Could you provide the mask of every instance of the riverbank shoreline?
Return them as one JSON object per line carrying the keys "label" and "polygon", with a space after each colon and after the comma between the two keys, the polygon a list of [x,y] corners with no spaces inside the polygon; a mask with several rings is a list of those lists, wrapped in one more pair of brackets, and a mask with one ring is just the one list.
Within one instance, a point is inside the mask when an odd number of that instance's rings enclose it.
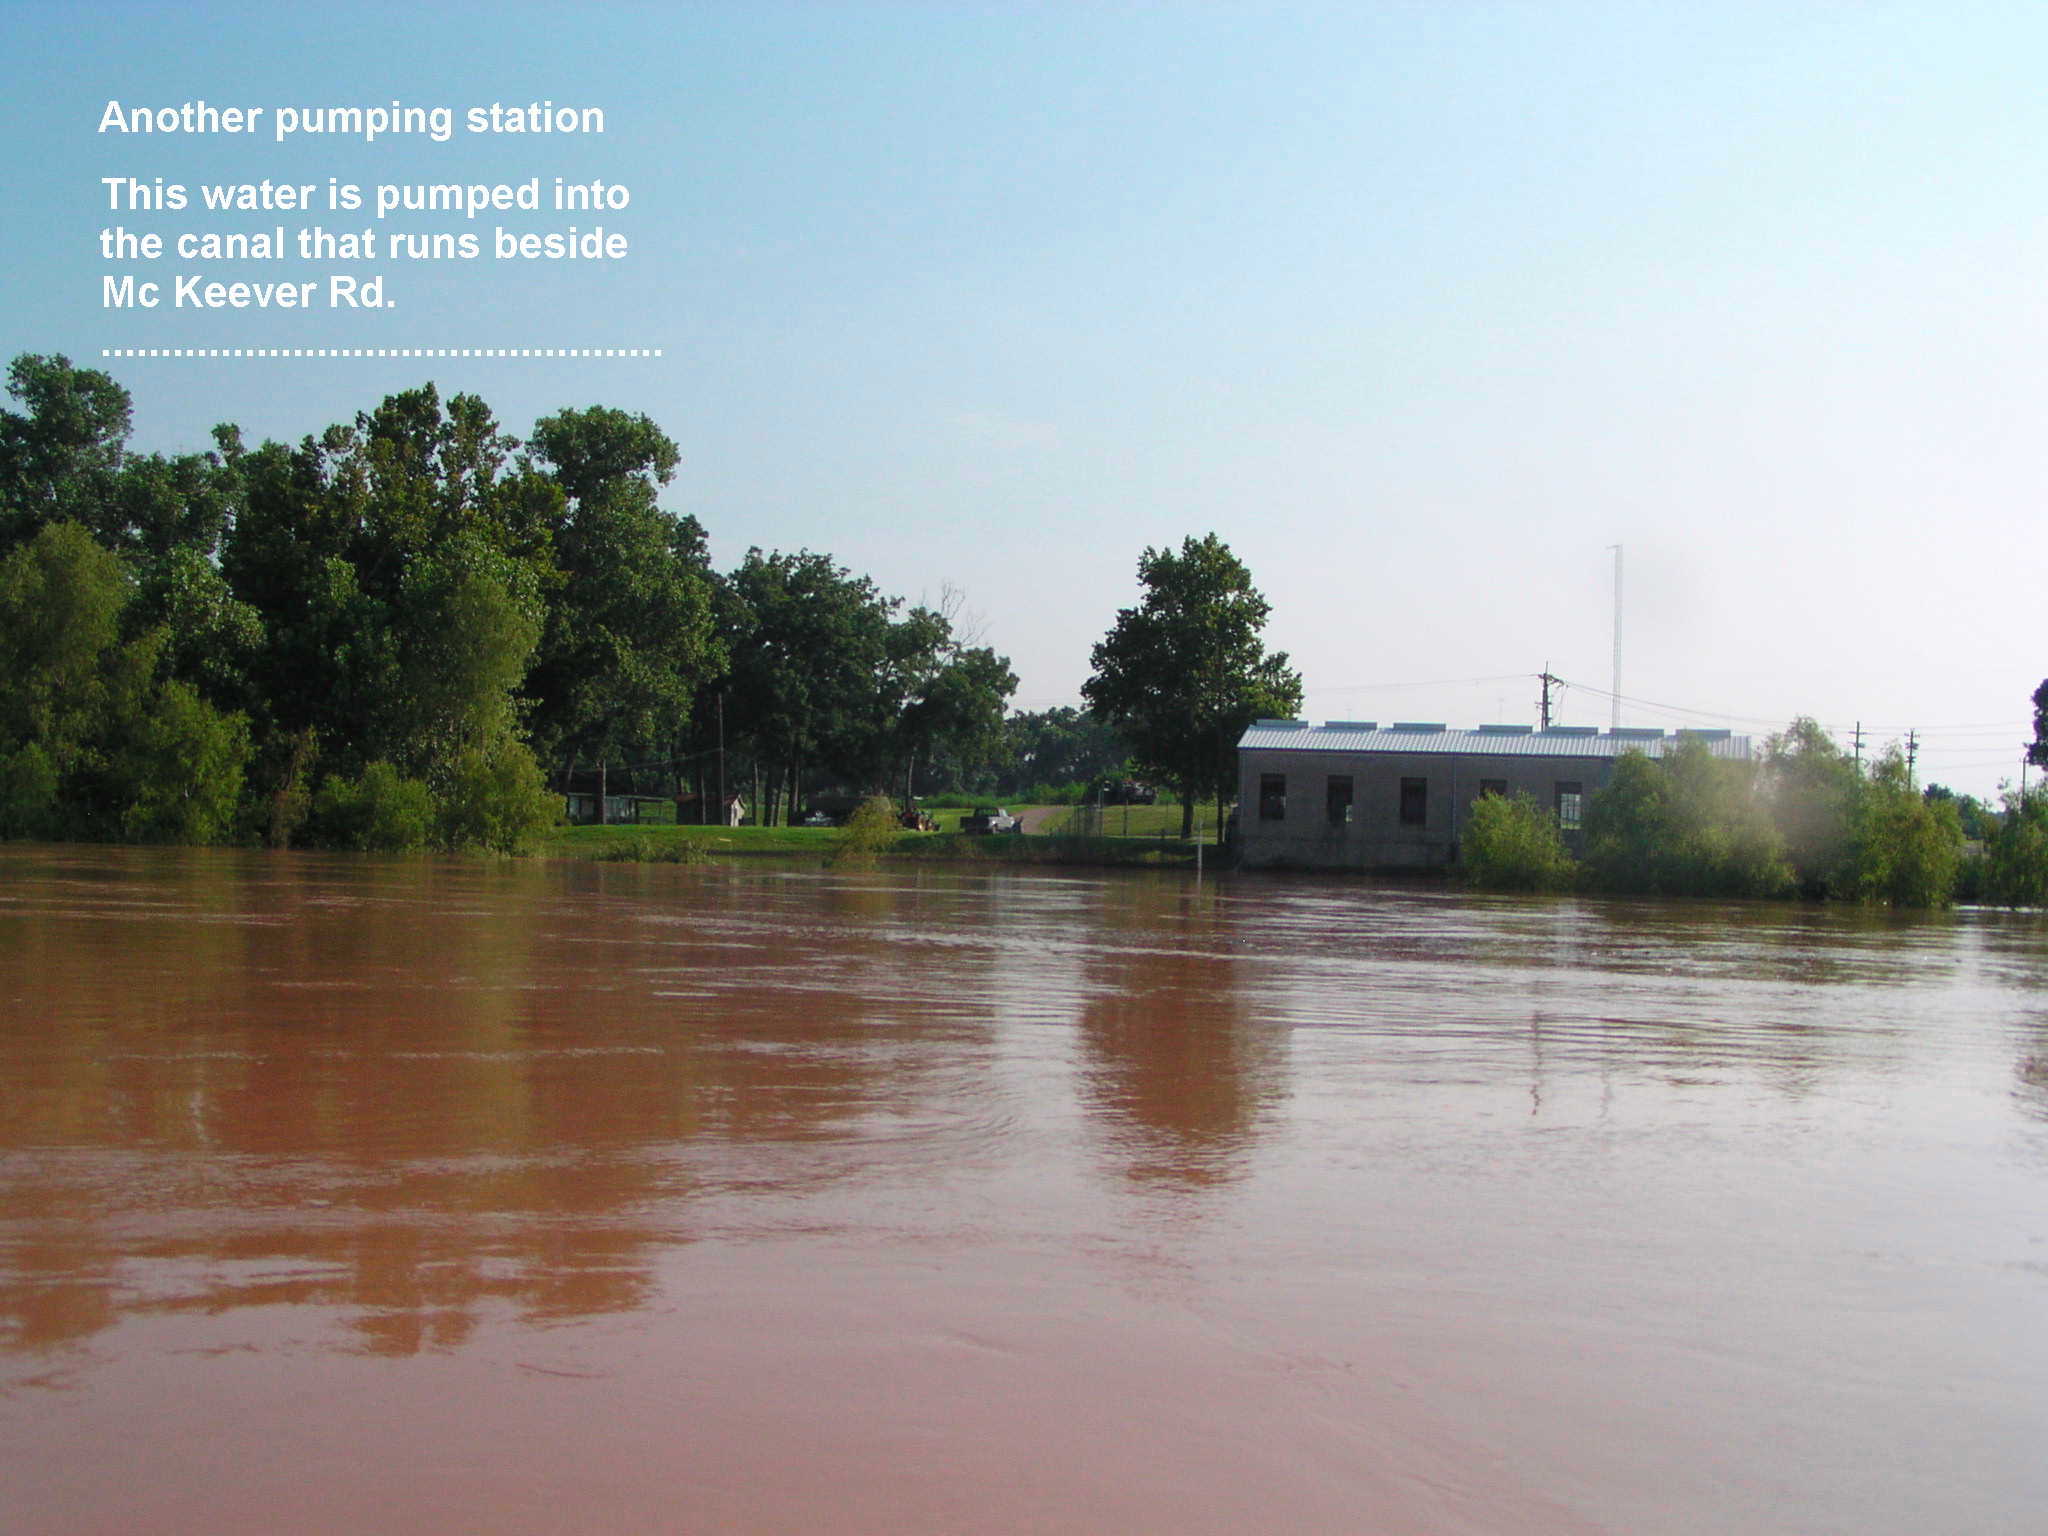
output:
{"label": "riverbank shoreline", "polygon": [[[859,848],[839,828],[709,827],[626,825],[563,828],[552,834],[539,851],[541,858],[614,862],[697,863],[775,859],[833,863],[865,858],[888,863],[926,863],[958,866],[1063,865],[1085,867],[1193,868],[1197,863],[1196,845],[1171,838],[1080,837],[1057,834],[982,835],[953,832],[902,832],[877,847]],[[1202,846],[1203,863],[1217,865],[1221,853],[1213,844]]]}

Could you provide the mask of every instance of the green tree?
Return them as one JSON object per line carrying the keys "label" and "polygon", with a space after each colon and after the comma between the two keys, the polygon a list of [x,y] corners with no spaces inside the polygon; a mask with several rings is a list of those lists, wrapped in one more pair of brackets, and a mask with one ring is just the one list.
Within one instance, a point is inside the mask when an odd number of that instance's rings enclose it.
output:
{"label": "green tree", "polygon": [[430,781],[463,753],[490,747],[515,733],[514,693],[524,677],[541,630],[543,607],[532,567],[500,553],[472,534],[463,534],[408,569],[392,611],[396,628],[406,638],[397,673],[399,688],[385,738],[399,765]]}
{"label": "green tree", "polygon": [[2048,679],[2044,679],[2031,696],[2033,709],[2034,737],[2027,751],[2028,760],[2035,765],[2048,767]]}
{"label": "green tree", "polygon": [[126,389],[102,371],[75,368],[64,356],[22,355],[8,370],[8,394],[27,408],[24,412],[0,410],[0,552],[27,540],[48,523],[73,522],[85,528],[102,544],[146,564],[183,547],[211,556],[233,516],[239,496],[239,436],[231,426],[215,429],[215,451],[172,456],[130,453],[125,446],[131,429],[131,399]]}
{"label": "green tree", "polygon": [[1093,712],[1127,739],[1142,770],[1180,790],[1183,838],[1192,835],[1194,802],[1213,795],[1221,804],[1234,796],[1237,744],[1244,731],[1259,717],[1289,717],[1300,707],[1303,684],[1284,653],[1267,654],[1261,637],[1271,606],[1253,586],[1246,568],[1214,533],[1202,539],[1186,538],[1179,552],[1147,548],[1137,564],[1144,595],[1139,604],[1119,611],[1111,631],[1091,652],[1093,672],[1082,691]]}
{"label": "green tree", "polygon": [[57,803],[59,782],[55,763],[39,743],[26,742],[9,751],[0,747],[0,838],[54,837],[58,834]]}
{"label": "green tree", "polygon": [[366,764],[360,774],[350,777],[328,774],[311,803],[310,824],[318,840],[331,846],[362,851],[405,853],[425,849],[434,838],[435,802],[426,783],[403,776],[391,763],[380,760]]}
{"label": "green tree", "polygon": [[201,844],[224,840],[232,829],[252,748],[246,716],[216,711],[189,685],[172,678],[155,689],[139,719],[126,724],[112,753],[123,836],[132,841]]}
{"label": "green tree", "polygon": [[943,763],[947,778],[975,773],[1000,752],[1006,703],[1018,684],[1006,658],[955,633],[953,594],[939,609],[918,606],[889,631],[890,666],[885,676],[882,709],[890,722],[894,764],[906,797],[915,797],[919,763],[931,771]]}
{"label": "green tree", "polygon": [[1539,807],[1532,797],[1523,792],[1511,798],[1489,793],[1474,802],[1458,848],[1461,872],[1470,883],[1487,889],[1533,891],[1566,889],[1572,884],[1577,869],[1564,845],[1556,815]]}
{"label": "green tree", "polygon": [[1895,746],[1878,757],[1858,799],[1853,839],[1854,889],[1863,899],[1903,907],[1938,907],[1951,901],[1962,854],[1963,836],[1953,803],[1928,800],[1913,789],[1903,757]]}
{"label": "green tree", "polygon": [[290,449],[270,443],[236,460],[242,507],[223,547],[221,567],[234,598],[257,616],[261,644],[246,669],[257,710],[263,775],[259,796],[280,811],[273,837],[302,796],[317,741],[328,778],[352,784],[373,761],[448,795],[461,757],[476,750],[492,759],[519,728],[519,695],[542,624],[546,594],[557,584],[551,531],[560,518],[564,494],[546,475],[513,457],[517,441],[501,432],[481,399],[459,394],[443,405],[432,385],[388,397],[377,408]]}
{"label": "green tree", "polygon": [[250,673],[264,646],[264,626],[255,608],[235,597],[219,567],[196,545],[180,545],[144,564],[137,595],[139,622],[162,628],[167,636],[163,663],[169,675],[190,683],[206,700],[225,709],[252,711],[259,705]]}
{"label": "green tree", "polygon": [[239,510],[241,444],[238,429],[225,425],[214,428],[215,451],[174,455],[125,453],[90,526],[102,542],[145,563],[163,559],[176,550],[188,550],[209,558],[216,554],[225,532]]}
{"label": "green tree", "polygon": [[112,500],[131,427],[131,404],[128,392],[103,371],[75,368],[65,356],[22,355],[14,359],[8,370],[7,392],[26,412],[0,410],[0,552],[26,541],[49,523],[71,522],[90,529],[99,527]]}
{"label": "green tree", "polygon": [[1994,809],[1976,797],[1968,794],[1960,794],[1941,784],[1929,784],[1922,795],[1931,802],[1948,802],[1953,804],[1965,840],[1988,842],[1995,832],[1997,815]]}
{"label": "green tree", "polygon": [[852,813],[835,839],[832,857],[833,864],[845,867],[865,867],[899,838],[902,830],[894,803],[888,796],[874,795],[866,798]]}
{"label": "green tree", "polygon": [[207,842],[227,835],[250,751],[247,721],[241,714],[218,711],[186,683],[163,676],[168,634],[160,625],[124,642],[120,633],[134,590],[123,561],[75,523],[48,523],[0,562],[0,833]]}
{"label": "green tree", "polygon": [[1010,715],[1004,725],[1004,752],[997,785],[1005,793],[1014,794],[1036,785],[1062,786],[1085,785],[1116,772],[1131,754],[1128,745],[1114,727],[1087,711],[1061,706],[1038,712],[1021,712]]}
{"label": "green tree", "polygon": [[560,820],[562,801],[547,789],[537,763],[525,745],[504,735],[464,749],[453,761],[439,804],[438,834],[442,845],[455,850],[473,849],[508,854],[531,852],[544,834]]}
{"label": "green tree", "polygon": [[1767,798],[1802,894],[1815,897],[1842,894],[1854,883],[1853,858],[1856,809],[1862,786],[1856,763],[1809,717],[1801,717],[1768,741],[1763,769]]}
{"label": "green tree", "polygon": [[61,774],[100,722],[107,703],[106,658],[119,639],[122,616],[131,596],[132,583],[123,562],[76,523],[50,523],[0,562],[0,747],[36,743]]}
{"label": "green tree", "polygon": [[625,482],[636,481],[651,490],[670,483],[681,456],[676,444],[648,417],[606,407],[566,410],[537,421],[529,443],[534,453],[552,469],[553,476],[572,503],[594,499]]}
{"label": "green tree", "polygon": [[2004,798],[2003,810],[1986,848],[1986,895],[2003,906],[2034,907],[2048,905],[2048,794],[2023,795],[2009,789]]}
{"label": "green tree", "polygon": [[1638,751],[1621,754],[1609,785],[1594,795],[1585,815],[1585,860],[1595,882],[1608,890],[1691,895],[1756,896],[1780,894],[1793,883],[1782,841],[1755,792],[1755,776],[1749,764],[1715,758],[1703,741],[1683,740],[1654,761]]}
{"label": "green tree", "polygon": [[731,665],[726,683],[728,729],[750,744],[757,761],[769,769],[771,783],[786,772],[790,789],[783,801],[791,818],[798,811],[805,765],[836,767],[852,760],[871,769],[892,723],[883,704],[888,690],[877,682],[892,669],[890,632],[898,602],[880,594],[868,578],[854,576],[827,555],[804,551],[791,555],[752,550],[729,581],[721,608]]}
{"label": "green tree", "polygon": [[658,506],[658,491],[671,477],[679,457],[675,444],[646,417],[598,407],[560,412],[537,423],[529,446],[561,492],[563,513],[552,537],[560,581],[528,688],[534,700],[532,726],[536,740],[551,761],[594,760],[604,764],[631,753],[667,758],[687,731],[695,693],[725,662],[716,633],[704,533],[694,518],[678,517]]}
{"label": "green tree", "polygon": [[1669,780],[1656,763],[1641,751],[1631,750],[1618,755],[1610,782],[1592,796],[1584,814],[1583,839],[1586,866],[1594,883],[1607,890],[1647,893],[1659,892],[1666,877],[1664,852],[1670,832]]}

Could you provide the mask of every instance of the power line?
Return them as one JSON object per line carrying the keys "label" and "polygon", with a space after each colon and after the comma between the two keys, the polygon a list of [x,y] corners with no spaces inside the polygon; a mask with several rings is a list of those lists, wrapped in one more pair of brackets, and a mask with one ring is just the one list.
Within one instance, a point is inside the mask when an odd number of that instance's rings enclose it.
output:
{"label": "power line", "polygon": [[[1989,736],[2002,736],[2016,730],[2024,731],[2032,725],[2032,721],[1959,723],[1954,725],[1922,726],[1915,723],[1881,724],[1823,725],[1832,734],[1848,734],[1859,728],[1870,736],[1896,735],[1901,738],[1908,734],[1916,735],[1923,743],[1932,735],[1951,739],[1974,733]],[[1680,716],[1719,720],[1736,724],[1770,726],[1781,723],[1776,716],[1746,716],[1731,712],[1706,710],[1624,695],[1615,695],[1597,686],[1563,678],[1565,686],[1605,698],[1618,698],[1627,704]]]}
{"label": "power line", "polygon": [[1570,679],[1561,679],[1565,686],[1605,698],[1615,699],[1640,708],[1659,710],[1675,715],[1727,721],[1742,724],[1766,725],[1777,724],[1776,717],[1744,716],[1729,712],[1711,711],[1646,699],[1635,696],[1613,694],[1611,691]]}
{"label": "power line", "polygon": [[1474,677],[1393,682],[1380,682],[1330,686],[1318,685],[1305,690],[1312,695],[1433,687],[1449,687],[1525,679],[1531,674],[1510,673]]}

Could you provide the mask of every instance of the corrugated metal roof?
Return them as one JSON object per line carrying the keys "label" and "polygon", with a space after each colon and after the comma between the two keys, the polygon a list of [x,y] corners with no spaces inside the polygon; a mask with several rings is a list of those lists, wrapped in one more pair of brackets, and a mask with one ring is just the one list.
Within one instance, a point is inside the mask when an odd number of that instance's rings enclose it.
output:
{"label": "corrugated metal roof", "polygon": [[1752,756],[1751,738],[1724,731],[1681,731],[1669,733],[1637,727],[1608,732],[1595,727],[1554,727],[1548,731],[1495,725],[1468,731],[1402,724],[1380,730],[1368,722],[1330,722],[1319,727],[1306,722],[1259,720],[1240,739],[1239,749],[1362,752],[1410,754],[1609,758],[1634,749],[1654,758],[1690,739],[1701,740],[1716,758],[1747,760]]}

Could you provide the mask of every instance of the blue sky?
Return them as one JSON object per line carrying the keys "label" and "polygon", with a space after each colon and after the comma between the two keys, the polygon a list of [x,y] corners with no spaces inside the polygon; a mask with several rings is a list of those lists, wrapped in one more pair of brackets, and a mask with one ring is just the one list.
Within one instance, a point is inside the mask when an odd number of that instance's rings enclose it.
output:
{"label": "blue sky", "polygon": [[[1072,703],[1145,547],[1215,530],[1246,560],[1275,608],[1270,636],[1304,671],[1312,718],[1529,720],[1543,665],[1566,678],[1565,720],[1607,722],[1614,543],[1625,545],[1623,722],[1769,730],[1800,712],[1883,739],[1918,729],[1926,774],[1980,794],[2016,772],[2032,688],[2044,677],[2043,380],[2048,12],[2036,7],[1519,5],[1021,7],[840,5],[559,8],[0,7],[12,212],[0,224],[0,325],[9,353],[59,351],[109,369],[133,391],[143,447],[196,448],[216,420],[292,440],[423,380],[483,395],[515,433],[562,405],[610,404],[650,413],[684,448],[670,504],[705,521],[722,564],[750,546],[823,549],[912,599],[957,586],[1021,674],[1020,704]],[[394,311],[105,312],[99,305],[100,176],[374,182],[606,178],[632,187],[631,257],[612,268],[386,267]],[[111,137],[94,132],[105,103],[373,104],[455,105],[544,99],[605,109],[605,137],[354,141]],[[104,346],[660,347],[660,360],[99,360]],[[262,227],[164,214],[133,227]],[[491,218],[385,226],[490,229]]]}

